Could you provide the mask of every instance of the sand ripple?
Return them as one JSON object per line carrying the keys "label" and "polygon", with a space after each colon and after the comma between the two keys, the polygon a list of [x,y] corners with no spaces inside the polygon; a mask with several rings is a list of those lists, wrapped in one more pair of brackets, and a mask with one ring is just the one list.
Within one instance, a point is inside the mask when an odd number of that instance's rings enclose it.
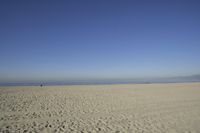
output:
{"label": "sand ripple", "polygon": [[79,133],[90,132],[92,133],[97,132],[101,133],[105,132],[116,133],[124,132],[149,133],[170,133],[168,132],[177,133],[200,133],[200,83],[183,83],[181,84],[168,84],[124,85],[110,85],[88,86],[70,86],[38,87],[0,87],[0,132],[14,132],[18,133],[27,132],[38,133],[42,132],[53,133],[55,132],[59,133],[64,132],[81,132]]}

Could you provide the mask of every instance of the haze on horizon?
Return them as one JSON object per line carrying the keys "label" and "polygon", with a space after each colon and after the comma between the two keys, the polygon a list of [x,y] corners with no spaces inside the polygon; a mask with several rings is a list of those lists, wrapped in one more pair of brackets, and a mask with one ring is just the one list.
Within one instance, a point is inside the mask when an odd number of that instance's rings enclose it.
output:
{"label": "haze on horizon", "polygon": [[0,82],[31,81],[38,81],[42,80],[47,81],[80,80],[101,79],[117,79],[163,77],[183,76],[200,74],[200,1],[194,0],[185,0],[181,1],[167,0],[161,1],[157,0],[149,1],[145,0],[139,1],[118,0],[104,1],[83,1],[79,0],[75,1],[63,1],[17,0],[1,0],[0,7]]}

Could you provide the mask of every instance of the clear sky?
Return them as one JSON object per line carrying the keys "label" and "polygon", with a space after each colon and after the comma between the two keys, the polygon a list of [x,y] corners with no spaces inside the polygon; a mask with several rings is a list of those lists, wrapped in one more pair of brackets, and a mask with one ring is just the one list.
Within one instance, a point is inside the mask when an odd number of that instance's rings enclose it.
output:
{"label": "clear sky", "polygon": [[0,82],[27,81],[55,81],[64,80],[91,79],[124,78],[166,77],[171,76],[191,75],[200,73],[200,1],[186,0],[188,1],[180,0],[108,0],[53,0],[0,0]]}

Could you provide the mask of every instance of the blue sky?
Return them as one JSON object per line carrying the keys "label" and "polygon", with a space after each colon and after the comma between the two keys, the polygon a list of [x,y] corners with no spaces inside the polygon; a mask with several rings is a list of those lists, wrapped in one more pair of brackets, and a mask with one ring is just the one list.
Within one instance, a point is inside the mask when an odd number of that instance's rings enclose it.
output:
{"label": "blue sky", "polygon": [[30,81],[53,81],[103,79],[107,79],[159,77],[180,76],[198,74],[200,73],[200,2],[191,0],[184,1],[172,0],[146,0],[138,1],[134,0],[130,1],[122,0],[93,0],[89,1],[75,0],[60,1],[20,0],[0,0],[0,82]]}

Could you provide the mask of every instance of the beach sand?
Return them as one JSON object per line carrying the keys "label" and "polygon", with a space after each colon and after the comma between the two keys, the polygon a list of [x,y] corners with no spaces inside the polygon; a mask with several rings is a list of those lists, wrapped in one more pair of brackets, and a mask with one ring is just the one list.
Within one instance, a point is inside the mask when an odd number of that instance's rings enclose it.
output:
{"label": "beach sand", "polygon": [[104,85],[87,85],[65,86],[53,86],[35,87],[31,86],[15,87],[0,87],[0,132],[13,132],[17,133],[34,132],[40,133],[41,132],[45,133],[64,132],[68,133],[75,132],[89,132],[93,133],[97,132],[104,133],[118,133],[122,132],[127,133],[177,133],[200,133],[200,83],[173,83],[169,84],[138,84]]}

